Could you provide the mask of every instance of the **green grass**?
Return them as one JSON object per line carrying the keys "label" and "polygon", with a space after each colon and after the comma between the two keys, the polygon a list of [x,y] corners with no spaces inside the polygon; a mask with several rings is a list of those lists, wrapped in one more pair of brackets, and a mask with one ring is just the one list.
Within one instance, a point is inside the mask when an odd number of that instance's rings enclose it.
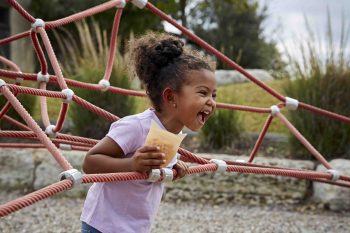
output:
{"label": "green grass", "polygon": [[[222,102],[258,107],[264,107],[268,108],[272,105],[277,104],[279,101],[269,94],[253,83],[249,82],[249,83],[232,84],[218,87],[218,94],[217,101]],[[239,111],[239,117],[241,117],[241,121],[245,129],[250,132],[260,132],[266,119],[269,114],[263,114],[244,112]],[[50,118],[52,121],[57,119],[60,109],[61,101],[53,98],[48,98],[48,109]],[[142,112],[150,105],[147,99],[148,98],[132,97],[136,99],[136,112]],[[269,132],[282,133],[286,133],[287,130],[276,118],[270,127]],[[283,80],[275,80],[265,83],[283,95]],[[40,119],[40,111],[39,100],[38,98],[34,112],[34,117],[36,120]]]}
{"label": "green grass", "polygon": [[[223,86],[218,87],[218,94],[217,101],[222,102],[257,107],[262,107],[267,108],[280,102],[280,101],[275,98],[255,84],[251,82],[247,83],[234,84]],[[253,132],[260,132],[268,115],[269,114],[264,114],[245,112],[239,111],[239,116],[244,127],[246,131]],[[272,123],[269,129],[269,132],[281,133],[285,133],[288,131],[276,118]],[[273,81],[266,82],[266,84],[283,95],[283,90],[284,80],[271,80]]]}
{"label": "green grass", "polygon": [[[47,106],[50,119],[52,122],[50,123],[54,123],[54,121],[56,121],[60,111],[62,101],[59,99],[51,98],[47,98]],[[131,97],[136,99],[136,113],[144,111],[147,107],[148,105],[149,107],[148,101],[146,98],[136,97]],[[36,121],[41,119],[40,106],[40,100],[41,99],[37,98],[34,108],[33,112],[33,117]],[[91,91],[91,93],[96,94],[101,94],[97,91]],[[75,104],[73,101],[71,104]],[[118,113],[115,114],[118,116]],[[68,114],[67,117],[69,117]]]}
{"label": "green grass", "polygon": [[[60,100],[62,99],[50,98],[47,97],[47,107],[50,120],[52,124],[56,124],[55,123],[58,117],[60,110],[62,101]],[[35,97],[37,98],[35,104],[33,112],[33,118],[38,121],[39,120],[41,119],[40,101],[39,97]]]}

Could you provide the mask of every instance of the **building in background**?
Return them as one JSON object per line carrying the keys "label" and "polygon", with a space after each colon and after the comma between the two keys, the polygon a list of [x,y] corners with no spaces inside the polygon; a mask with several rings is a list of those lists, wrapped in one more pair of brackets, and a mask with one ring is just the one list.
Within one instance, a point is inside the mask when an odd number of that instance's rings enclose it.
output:
{"label": "building in background", "polygon": [[[34,51],[30,39],[27,37],[9,43],[5,45],[0,45],[0,55],[4,56],[12,61],[18,65],[23,72],[34,72]],[[7,37],[13,35],[26,31],[30,30],[30,23],[25,20],[18,12],[11,8],[6,0],[0,0],[0,38],[2,39]],[[30,7],[31,0],[18,0],[17,2],[22,5],[26,10]]]}
{"label": "building in background", "polygon": [[[8,37],[10,34],[9,11],[9,8],[6,1],[4,0],[0,0],[0,39]],[[10,53],[10,49],[9,45],[2,45],[4,46],[0,46],[0,55],[7,57],[9,57]]]}

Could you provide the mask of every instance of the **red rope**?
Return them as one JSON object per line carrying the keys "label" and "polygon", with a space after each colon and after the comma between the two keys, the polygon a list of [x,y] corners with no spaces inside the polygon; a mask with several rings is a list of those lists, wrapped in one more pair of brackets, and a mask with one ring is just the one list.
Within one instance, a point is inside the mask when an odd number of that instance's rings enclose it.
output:
{"label": "red rope", "polygon": [[249,162],[250,164],[253,160],[260,147],[261,144],[266,134],[271,123],[273,119],[273,116],[271,115],[269,115],[263,127],[262,131],[259,136],[253,149],[249,157],[248,163]]}
{"label": "red rope", "polygon": [[252,107],[239,105],[224,103],[217,103],[217,108],[233,110],[237,110],[249,112],[260,113],[269,113],[271,112],[270,108],[264,108]]}
{"label": "red rope", "polygon": [[64,170],[72,169],[72,167],[69,163],[60,153],[50,140],[48,138],[46,135],[37,124],[31,117],[21,104],[8,88],[7,86],[4,86],[0,88],[2,92],[4,95],[12,105],[13,107],[17,112],[23,119],[27,124],[35,133],[39,139],[43,144],[47,145],[48,149],[54,157],[59,164],[61,165]]}
{"label": "red rope", "polygon": [[324,159],[324,157],[313,147],[299,131],[285,118],[283,114],[279,113],[278,112],[276,116],[277,116],[281,121],[291,132],[306,148],[312,155],[328,169],[330,169],[332,168],[328,161]]}
{"label": "red rope", "polygon": [[0,45],[4,45],[10,42],[20,39],[27,37],[30,35],[30,30],[14,35],[0,40]]}
{"label": "red rope", "polygon": [[261,81],[257,79],[246,71],[240,66],[227,57],[216,49],[200,38],[178,23],[173,19],[157,8],[148,1],[146,8],[159,17],[164,20],[168,22],[180,30],[183,34],[206,50],[210,53],[214,54],[217,58],[223,62],[239,72],[247,78],[275,97],[279,100],[285,102],[285,97],[280,94],[267,85]]}
{"label": "red rope", "polygon": [[314,106],[309,105],[301,102],[300,104],[299,102],[299,107],[304,109],[318,114],[321,115],[338,120],[346,123],[350,124],[350,118],[342,115],[327,111],[323,109],[318,108]]}
{"label": "red rope", "polygon": [[0,205],[0,218],[19,210],[23,208],[31,205],[41,200],[45,199],[54,195],[60,192],[70,189],[72,185],[72,181],[66,179],[57,183],[53,184],[42,189],[29,194],[20,198],[14,200],[2,205]]}
{"label": "red rope", "polygon": [[[28,131],[6,131],[0,130],[0,137],[9,137],[39,140],[42,143],[0,143],[0,147],[15,148],[47,148],[64,170],[73,168],[61,154],[57,148],[65,144],[70,145],[68,149],[86,151],[96,144],[97,140],[59,133],[63,125],[69,107],[69,103],[62,103],[61,108],[55,128],[56,138],[50,139],[46,135],[23,107],[16,97],[17,93],[40,96],[41,106],[41,115],[45,126],[50,125],[46,103],[46,97],[66,99],[66,94],[59,92],[46,90],[46,83],[41,83],[38,89],[9,84],[1,87],[0,90],[8,101],[0,112],[0,117],[14,125]],[[30,36],[41,67],[41,73],[47,74],[47,63],[36,33],[39,33],[55,74],[50,76],[49,82],[57,85],[62,89],[66,89],[69,85],[75,87],[98,91],[103,89],[102,85],[85,83],[64,78],[55,54],[45,30],[55,28],[107,10],[120,4],[120,0],[113,0],[67,17],[51,22],[46,22],[44,28],[36,27],[36,32],[28,31],[0,40],[0,45],[25,37]],[[269,115],[250,155],[248,163],[227,161],[227,171],[232,172],[260,174],[284,176],[321,182],[350,188],[350,177],[341,175],[338,181],[331,181],[332,174],[325,172],[320,172],[297,169],[276,167],[256,164],[251,164],[261,144],[272,121],[273,117]],[[155,7],[150,2],[145,6],[156,15],[174,25],[186,36],[214,55],[226,64],[235,69],[270,94],[282,102],[277,105],[280,109],[285,107],[285,97],[280,94],[264,83],[254,77],[237,64],[197,36]],[[71,188],[72,182],[68,180],[64,180],[28,195],[0,206],[0,217],[4,216],[64,190]],[[82,178],[84,183],[99,182],[109,182],[147,179],[148,175],[131,172],[126,173],[100,174],[86,175]],[[214,172],[217,168],[217,164],[209,163],[209,159],[200,157],[180,147],[178,151],[181,155],[181,160],[202,165],[189,168],[188,174],[203,172]],[[110,48],[104,77],[105,81],[110,79],[116,51],[116,44],[122,9],[117,9],[115,16],[110,41]],[[281,113],[275,114],[282,122],[295,136],[326,168],[331,169],[330,165],[323,157],[295,128]],[[15,79],[19,77],[36,82],[37,74],[22,74],[16,64],[0,56],[0,61],[17,71],[0,70],[0,76]],[[86,109],[95,113],[111,122],[118,120],[118,117],[74,95],[73,101]],[[303,103],[299,103],[300,108],[350,124],[350,118]],[[237,110],[258,113],[271,113],[271,108],[262,108],[224,103],[218,103],[217,107],[222,109]],[[29,22],[34,23],[35,19],[19,4],[14,0],[8,0],[9,4]],[[131,90],[115,87],[109,87],[108,91],[124,95],[138,96],[142,97],[146,96],[144,92]],[[6,113],[12,105],[27,124],[27,126],[7,116]],[[176,170],[173,174],[176,178]]]}
{"label": "red rope", "polygon": [[[32,130],[29,127],[14,119],[6,115],[5,114],[2,118],[10,123],[15,126],[16,126],[21,129],[26,130]],[[1,134],[1,130],[0,132]]]}
{"label": "red rope", "polygon": [[73,97],[73,101],[83,107],[95,113],[111,122],[113,122],[119,120],[119,117],[116,116],[111,113],[90,103],[79,97],[74,95]]}
{"label": "red rope", "polygon": [[25,18],[28,22],[33,23],[35,22],[35,18],[28,13],[21,5],[16,2],[18,1],[12,0],[7,0],[10,5],[20,14]]}
{"label": "red rope", "polygon": [[89,16],[91,16],[115,7],[120,4],[120,0],[112,0],[107,2],[91,8],[86,10],[58,20],[49,22],[46,22],[45,27],[45,29],[51,29],[80,20]]}
{"label": "red rope", "polygon": [[69,88],[68,87],[63,76],[62,72],[55,54],[54,52],[50,41],[45,30],[41,27],[40,27],[37,29],[40,34],[42,38],[43,43],[45,47],[51,64],[55,74],[57,78],[57,81],[61,89],[61,90],[65,89]]}
{"label": "red rope", "polygon": [[109,51],[108,60],[105,71],[104,78],[105,80],[109,80],[111,75],[113,66],[114,60],[116,54],[117,46],[117,37],[120,21],[122,15],[123,9],[118,9],[116,12],[112,29],[110,43]]}
{"label": "red rope", "polygon": [[34,46],[35,52],[39,61],[41,69],[41,73],[44,75],[46,75],[48,71],[47,68],[47,64],[44,53],[42,49],[38,40],[37,33],[33,30],[31,30],[30,33],[31,38],[33,46]]}

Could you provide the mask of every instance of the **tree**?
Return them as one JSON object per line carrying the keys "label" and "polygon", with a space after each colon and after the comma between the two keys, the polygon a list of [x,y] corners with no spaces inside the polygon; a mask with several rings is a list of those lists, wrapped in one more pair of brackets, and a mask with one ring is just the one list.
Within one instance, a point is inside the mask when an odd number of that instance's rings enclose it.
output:
{"label": "tree", "polygon": [[[118,37],[122,43],[127,40],[131,34],[138,35],[142,34],[149,30],[154,30],[158,31],[163,30],[162,22],[159,18],[149,11],[139,9],[131,3],[128,3],[125,8],[124,8],[119,30]],[[87,9],[107,1],[103,0],[90,0],[92,1],[80,0],[71,1],[63,0],[37,0],[32,2],[30,12],[36,17],[42,18],[43,20],[48,21],[56,20]],[[111,9],[94,16],[93,17],[99,24],[102,30],[106,30],[109,34],[111,30],[115,13],[115,9]],[[177,3],[173,0],[153,0],[152,4],[169,14],[175,14],[178,8]],[[69,24],[64,26],[68,30],[70,31],[75,29],[74,25]]]}
{"label": "tree", "polygon": [[[233,60],[245,68],[258,68],[279,70],[284,66],[279,53],[274,42],[268,42],[263,36],[262,22],[267,18],[266,12],[267,8],[265,5],[259,13],[259,2],[247,0],[223,0],[219,1],[203,0],[196,3],[192,2],[193,6],[190,11],[191,21],[187,20],[191,29],[199,36]],[[218,63],[218,68],[228,68],[225,64]]]}

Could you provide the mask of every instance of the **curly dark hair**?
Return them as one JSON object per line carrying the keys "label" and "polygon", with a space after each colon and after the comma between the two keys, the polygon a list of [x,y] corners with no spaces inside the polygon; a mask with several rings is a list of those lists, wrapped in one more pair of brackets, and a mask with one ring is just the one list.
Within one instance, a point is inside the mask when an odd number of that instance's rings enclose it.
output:
{"label": "curly dark hair", "polygon": [[131,64],[131,68],[144,85],[148,96],[151,101],[153,106],[157,111],[161,111],[162,99],[161,95],[166,86],[171,88],[178,93],[186,82],[186,73],[192,70],[199,70],[204,69],[214,71],[215,69],[209,61],[209,58],[202,55],[197,51],[186,48],[182,40],[168,34],[163,34],[149,33],[139,38],[129,42],[129,47]]}

